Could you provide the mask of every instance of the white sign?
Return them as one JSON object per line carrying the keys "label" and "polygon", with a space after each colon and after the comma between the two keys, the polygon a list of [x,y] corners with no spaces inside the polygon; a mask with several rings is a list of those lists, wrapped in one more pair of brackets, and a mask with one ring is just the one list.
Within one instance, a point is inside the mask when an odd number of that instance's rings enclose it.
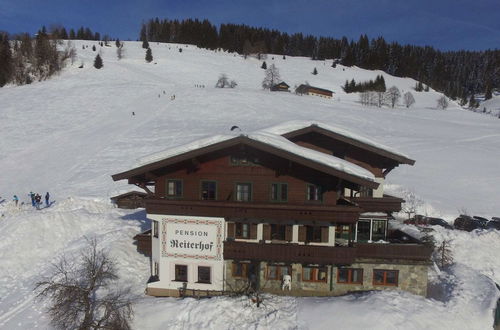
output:
{"label": "white sign", "polygon": [[162,257],[169,257],[189,259],[222,260],[223,221],[219,220],[204,220],[180,218],[175,218],[171,219],[162,219]]}

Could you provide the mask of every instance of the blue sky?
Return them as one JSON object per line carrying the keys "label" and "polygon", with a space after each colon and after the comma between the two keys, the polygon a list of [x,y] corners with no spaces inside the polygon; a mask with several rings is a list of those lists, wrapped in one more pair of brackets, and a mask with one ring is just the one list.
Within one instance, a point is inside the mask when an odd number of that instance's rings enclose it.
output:
{"label": "blue sky", "polygon": [[500,49],[500,0],[398,0],[281,0],[253,1],[223,0],[178,0],[174,1],[148,0],[135,1],[129,0],[85,0],[0,0],[0,29],[11,33],[24,32],[35,33],[41,25],[60,24],[68,28],[88,27],[95,31],[125,40],[129,39],[133,40],[137,39],[141,22],[155,17],[172,19],[195,18],[206,18],[216,25],[223,23],[241,23],[253,26],[273,28],[290,33],[301,32],[318,36],[347,37],[357,40],[360,34],[366,33],[370,39],[382,35],[386,40],[419,45],[430,45],[443,50],[467,49],[471,50]]}

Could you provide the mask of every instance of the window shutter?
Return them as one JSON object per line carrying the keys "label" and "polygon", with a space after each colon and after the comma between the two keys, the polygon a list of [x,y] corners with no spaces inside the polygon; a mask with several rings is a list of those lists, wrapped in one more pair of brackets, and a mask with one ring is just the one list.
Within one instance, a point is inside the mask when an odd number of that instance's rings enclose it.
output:
{"label": "window shutter", "polygon": [[250,224],[250,239],[256,239],[257,237],[257,224]]}
{"label": "window shutter", "polygon": [[288,241],[292,241],[293,237],[293,226],[291,225],[287,225],[285,231],[285,240]]}
{"label": "window shutter", "polygon": [[299,226],[299,233],[298,238],[300,242],[305,242],[306,240],[306,235],[307,231],[306,226]]}
{"label": "window shutter", "polygon": [[235,238],[235,223],[230,222],[228,223],[227,224],[227,237],[230,238]]}
{"label": "window shutter", "polygon": [[266,240],[271,240],[271,228],[269,224],[264,224],[263,227],[263,239]]}
{"label": "window shutter", "polygon": [[328,242],[329,236],[329,227],[321,227],[321,242],[326,243]]}

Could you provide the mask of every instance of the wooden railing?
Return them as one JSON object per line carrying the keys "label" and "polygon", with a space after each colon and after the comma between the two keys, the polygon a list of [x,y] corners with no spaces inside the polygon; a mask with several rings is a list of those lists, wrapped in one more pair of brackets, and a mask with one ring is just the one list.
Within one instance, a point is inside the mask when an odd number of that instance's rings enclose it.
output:
{"label": "wooden railing", "polygon": [[253,243],[230,241],[224,242],[224,259],[243,260],[269,261],[274,262],[288,262],[322,264],[330,264],[334,263],[343,264],[349,264],[354,262],[355,256],[355,249],[348,247],[332,247],[308,245],[260,243]]}
{"label": "wooden railing", "polygon": [[351,264],[358,258],[401,260],[425,261],[430,260],[432,248],[419,244],[389,244],[367,243],[358,243],[351,247],[341,247],[289,244],[253,243],[233,241],[226,241],[224,244],[224,259],[249,260],[279,262],[285,262],[321,264]]}
{"label": "wooden railing", "polygon": [[402,198],[394,197],[389,195],[385,195],[382,197],[359,197],[347,198],[351,201],[357,204],[361,208],[362,208],[364,212],[399,212],[401,209],[401,205],[404,201]]}
{"label": "wooden railing", "polygon": [[242,218],[265,219],[271,221],[307,221],[349,223],[354,224],[358,219],[361,210],[359,207],[347,205],[338,205],[330,206],[322,205],[261,203],[243,202],[211,201],[201,201],[197,200],[193,201],[152,198],[145,199],[146,205],[146,210],[148,214],[159,214],[182,215],[234,218]]}

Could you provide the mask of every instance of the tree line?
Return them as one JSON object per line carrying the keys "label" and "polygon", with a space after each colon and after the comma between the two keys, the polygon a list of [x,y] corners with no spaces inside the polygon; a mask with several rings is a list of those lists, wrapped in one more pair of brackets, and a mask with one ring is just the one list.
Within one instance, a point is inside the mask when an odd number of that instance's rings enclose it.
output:
{"label": "tree line", "polygon": [[220,49],[245,55],[270,53],[284,55],[309,57],[314,60],[340,59],[340,63],[346,66],[356,66],[371,70],[382,70],[397,77],[410,77],[422,82],[436,90],[444,93],[452,99],[465,102],[475,93],[485,93],[490,96],[492,88],[500,88],[500,50],[472,51],[441,51],[429,46],[402,45],[396,42],[388,42],[382,37],[371,39],[362,34],[357,41],[349,40],[345,36],[339,39],[331,37],[318,37],[299,33],[289,34],[272,29],[258,28],[240,24],[221,24],[218,28],[207,20],[187,19],[181,21],[155,18],[143,23],[139,36],[141,41],[188,43],[212,50]]}

